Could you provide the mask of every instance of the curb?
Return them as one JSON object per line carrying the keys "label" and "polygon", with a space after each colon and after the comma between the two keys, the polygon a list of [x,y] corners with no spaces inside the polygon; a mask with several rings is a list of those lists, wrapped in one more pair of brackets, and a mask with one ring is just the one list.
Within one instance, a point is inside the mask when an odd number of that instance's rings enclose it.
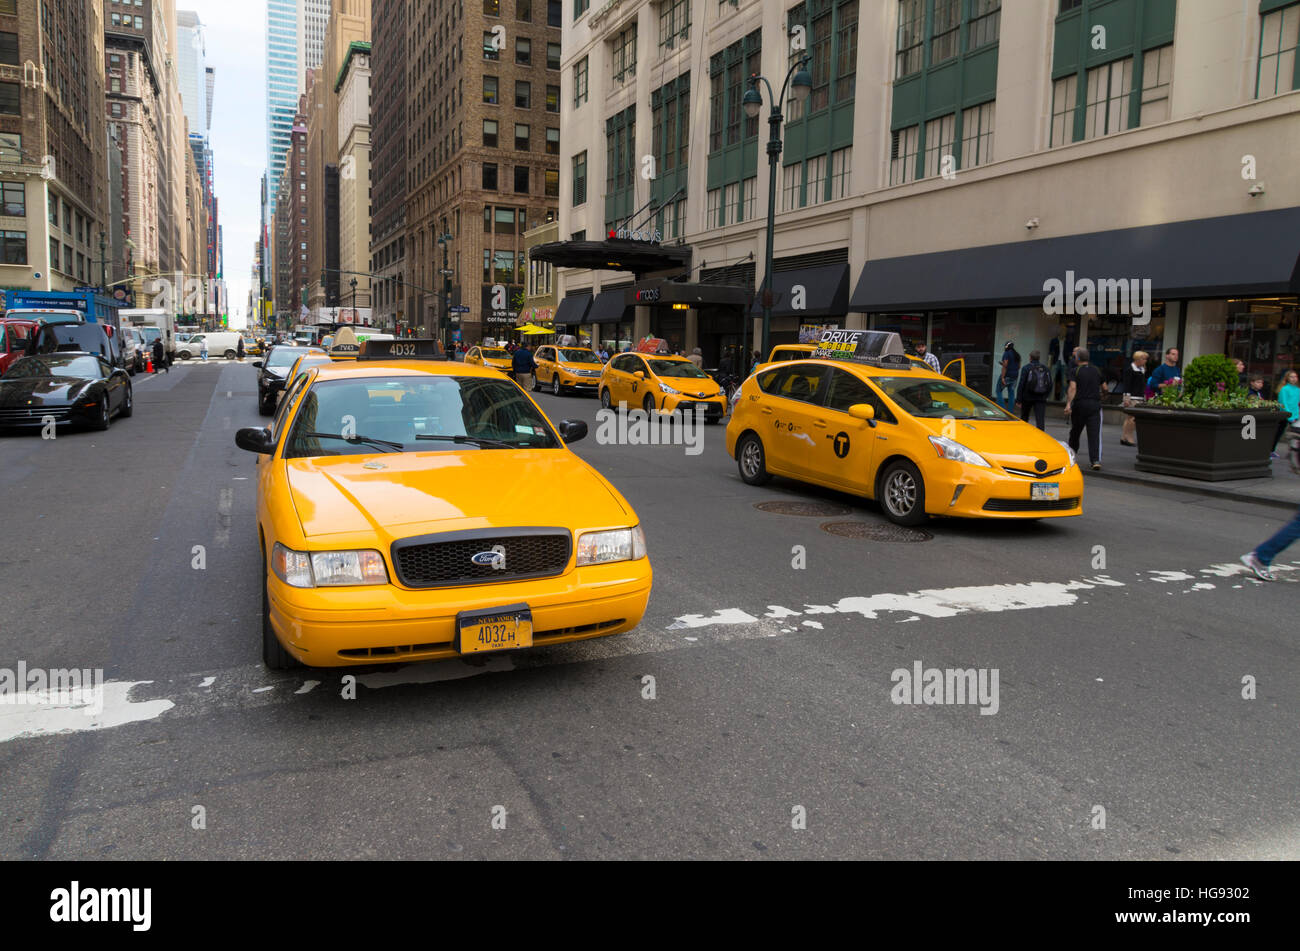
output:
{"label": "curb", "polygon": [[1188,485],[1160,482],[1124,473],[1109,472],[1104,469],[1096,472],[1087,471],[1085,478],[1098,478],[1122,482],[1206,497],[1220,498],[1294,511],[1298,503],[1292,500],[1246,495],[1231,489],[1218,489],[1208,486]]}

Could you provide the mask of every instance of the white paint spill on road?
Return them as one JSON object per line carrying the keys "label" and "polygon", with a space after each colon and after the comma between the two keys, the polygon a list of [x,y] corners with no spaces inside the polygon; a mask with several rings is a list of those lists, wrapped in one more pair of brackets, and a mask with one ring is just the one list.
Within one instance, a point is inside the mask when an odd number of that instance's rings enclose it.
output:
{"label": "white paint spill on road", "polygon": [[914,622],[921,620],[920,615],[913,615],[906,618],[901,619],[898,623]]}
{"label": "white paint spill on road", "polygon": [[218,547],[228,547],[230,534],[230,527],[232,519],[231,514],[233,506],[233,489],[229,487],[219,489],[218,506],[218,526],[215,536],[215,542]]}
{"label": "white paint spill on road", "polygon": [[214,683],[216,678],[212,676],[208,676],[210,677],[206,677],[200,682],[199,687],[203,688],[210,687]]}
{"label": "white paint spill on road", "polygon": [[294,691],[296,695],[300,695],[308,693],[321,683],[320,681],[314,680],[307,680],[298,690]]}
{"label": "white paint spill on road", "polygon": [[251,692],[256,693],[261,693],[271,691],[275,688],[272,686],[264,686],[266,687],[256,688]]}
{"label": "white paint spill on road", "polygon": [[1214,584],[1206,582],[1197,582],[1187,589],[1185,589],[1184,593],[1189,593],[1194,591],[1215,590],[1216,586]]}
{"label": "white paint spill on road", "polygon": [[822,623],[815,621],[807,620],[802,622],[803,626],[804,626],[820,630],[824,629],[824,625]]}
{"label": "white paint spill on road", "polygon": [[377,689],[408,684],[420,684],[467,678],[483,674],[505,672],[515,669],[514,661],[509,656],[499,655],[489,658],[487,663],[480,666],[472,666],[462,661],[450,660],[444,662],[406,665],[395,670],[357,676],[357,681],[368,688]]}
{"label": "white paint spill on road", "polygon": [[103,684],[103,707],[100,713],[91,715],[86,712],[84,704],[21,704],[0,706],[0,742],[7,742],[16,738],[107,729],[128,723],[154,719],[174,706],[172,700],[162,699],[134,702],[129,699],[129,693],[135,687],[153,681],[121,682],[114,681]]}
{"label": "white paint spill on road", "polygon": [[689,642],[697,642],[700,638],[687,636],[684,639]]}
{"label": "white paint spill on road", "polygon": [[676,618],[673,624],[669,625],[667,630],[675,630],[721,624],[734,624],[755,623],[758,619],[751,615],[738,609],[724,609],[709,617],[697,614],[686,615]]}
{"label": "white paint spill on road", "polygon": [[1180,571],[1147,571],[1152,580],[1158,583],[1167,583],[1175,581],[1185,581],[1194,580],[1194,576],[1186,572]]}
{"label": "white paint spill on road", "polygon": [[777,619],[797,616],[801,613],[778,605],[768,605],[768,612],[762,616],[767,619]]}

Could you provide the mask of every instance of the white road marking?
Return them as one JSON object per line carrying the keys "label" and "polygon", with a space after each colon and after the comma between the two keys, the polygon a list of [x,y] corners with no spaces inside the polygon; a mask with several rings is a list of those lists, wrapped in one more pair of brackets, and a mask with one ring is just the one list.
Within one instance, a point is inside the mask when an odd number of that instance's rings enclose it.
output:
{"label": "white road marking", "polygon": [[199,687],[210,687],[215,681],[215,677],[210,676],[204,678],[199,685]]}
{"label": "white road marking", "polygon": [[215,541],[218,547],[228,547],[230,533],[231,513],[233,505],[233,488],[225,487],[219,490],[218,507],[218,526],[215,536]]}
{"label": "white road marking", "polygon": [[296,695],[300,695],[308,693],[313,689],[320,684],[320,681],[314,680],[307,680],[300,688],[294,692]]}
{"label": "white road marking", "polygon": [[1194,576],[1182,571],[1149,571],[1148,574],[1152,576],[1151,580],[1160,583],[1166,583],[1174,581],[1182,581],[1193,580]]}
{"label": "white road marking", "polygon": [[274,690],[274,686],[265,686],[267,687],[256,688],[251,692],[255,693],[261,693],[270,691]]}
{"label": "white road marking", "polygon": [[47,703],[28,704],[22,703],[0,706],[0,743],[17,738],[107,729],[128,723],[154,719],[174,706],[171,700],[159,699],[133,703],[129,698],[132,688],[153,681],[121,682],[103,683],[103,709],[97,714],[89,712],[86,703],[51,704]]}

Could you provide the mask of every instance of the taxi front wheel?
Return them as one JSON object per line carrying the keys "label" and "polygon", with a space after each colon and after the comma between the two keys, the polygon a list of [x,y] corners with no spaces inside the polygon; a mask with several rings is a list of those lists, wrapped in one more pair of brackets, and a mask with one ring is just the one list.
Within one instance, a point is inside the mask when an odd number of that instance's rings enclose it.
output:
{"label": "taxi front wheel", "polygon": [[767,483],[771,477],[765,467],[765,452],[760,438],[751,432],[741,438],[736,455],[739,473],[743,481],[750,485],[758,486]]}
{"label": "taxi front wheel", "polygon": [[891,464],[881,476],[878,497],[887,518],[898,525],[915,526],[926,520],[924,483],[920,473],[911,462],[900,460]]}
{"label": "taxi front wheel", "polygon": [[611,409],[611,399],[609,391],[607,388],[602,388],[600,392],[600,402],[603,409]]}

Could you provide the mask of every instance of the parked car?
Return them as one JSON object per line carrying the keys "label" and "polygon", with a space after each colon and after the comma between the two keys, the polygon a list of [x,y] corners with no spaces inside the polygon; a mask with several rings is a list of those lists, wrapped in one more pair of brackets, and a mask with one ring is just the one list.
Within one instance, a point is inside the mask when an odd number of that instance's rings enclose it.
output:
{"label": "parked car", "polygon": [[183,342],[178,342],[176,349],[176,356],[182,360],[201,357],[202,345],[206,340],[209,357],[220,357],[233,360],[236,356],[240,334],[236,332],[207,332],[195,334]]}
{"label": "parked car", "polygon": [[133,414],[132,384],[125,370],[112,366],[100,355],[81,352],[55,352],[25,356],[16,360],[0,378],[0,427],[41,427],[52,417],[56,425],[78,425],[101,430],[108,429],[112,416],[129,417]]}
{"label": "parked car", "polygon": [[49,324],[42,321],[29,339],[28,355],[58,352],[81,352],[97,354],[103,357],[111,366],[125,370],[125,364],[120,335],[109,333],[105,325],[98,323],[69,323]]}
{"label": "parked car", "polygon": [[38,326],[38,321],[29,318],[4,318],[0,323],[0,374],[7,370],[12,363],[26,354],[30,338]]}
{"label": "parked car", "polygon": [[144,371],[146,366],[148,345],[143,334],[139,329],[131,327],[123,327],[120,332],[120,340],[125,366],[129,374],[133,375]]}
{"label": "parked car", "polygon": [[319,347],[277,345],[270,348],[263,360],[253,361],[251,365],[257,369],[258,407],[260,415],[269,416],[274,413],[278,397],[286,382],[287,375],[298,357],[308,354],[325,354]]}

